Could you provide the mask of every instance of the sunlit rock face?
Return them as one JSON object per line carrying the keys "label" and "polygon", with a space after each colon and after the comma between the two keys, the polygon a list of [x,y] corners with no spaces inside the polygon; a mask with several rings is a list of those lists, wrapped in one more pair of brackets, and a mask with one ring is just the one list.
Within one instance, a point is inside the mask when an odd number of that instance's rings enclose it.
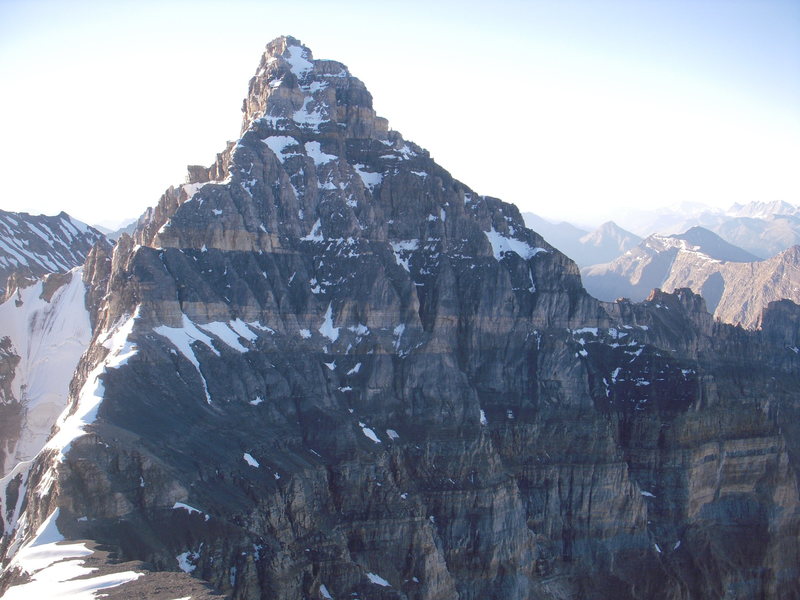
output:
{"label": "sunlit rock face", "polygon": [[187,581],[228,598],[512,599],[590,597],[614,599],[796,597],[798,593],[798,436],[790,436],[798,407],[798,307],[784,303],[765,314],[763,331],[748,332],[713,322],[702,299],[688,290],[655,294],[643,303],[601,303],[584,292],[576,265],[525,227],[515,206],[475,194],[374,114],[369,93],[340,63],[316,60],[295,38],[271,41],[250,86],[242,135],[209,169],[191,167],[189,183],[170,189],[141,220],[134,237],[122,236],[110,256],[91,255],[86,274],[93,337],[70,385],[71,409],[59,418],[54,436],[30,466],[4,481],[2,511],[7,566],[2,585],[19,584],[38,566],[19,559],[44,523],[68,541],[92,540],[141,575],[111,590],[130,594],[160,577],[162,593],[186,597]]}

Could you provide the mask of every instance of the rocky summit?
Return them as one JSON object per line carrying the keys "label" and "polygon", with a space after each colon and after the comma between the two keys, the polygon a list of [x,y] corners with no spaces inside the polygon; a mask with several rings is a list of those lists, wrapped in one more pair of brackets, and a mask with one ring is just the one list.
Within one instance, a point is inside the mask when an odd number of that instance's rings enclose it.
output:
{"label": "rocky summit", "polygon": [[249,87],[240,139],[228,145],[210,168],[190,166],[187,183],[171,189],[113,249],[97,245],[80,273],[92,338],[62,393],[66,407],[37,456],[11,467],[0,488],[4,569],[0,584],[8,598],[45,596],[52,586],[96,590],[115,598],[343,599],[430,600],[797,598],[800,594],[800,520],[797,476],[800,457],[800,309],[790,301],[769,305],[756,332],[714,322],[701,297],[686,289],[655,293],[642,303],[597,301],[584,291],[576,264],[527,228],[515,206],[475,193],[376,115],[366,87],[339,62],[317,59],[296,39],[282,36],[268,45]]}

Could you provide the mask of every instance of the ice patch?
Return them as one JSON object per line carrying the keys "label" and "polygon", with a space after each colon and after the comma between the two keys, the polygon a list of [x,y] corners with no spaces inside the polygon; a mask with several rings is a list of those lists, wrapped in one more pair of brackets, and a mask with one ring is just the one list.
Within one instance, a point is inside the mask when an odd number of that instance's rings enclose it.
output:
{"label": "ice patch", "polygon": [[333,600],[333,598],[324,584],[321,584],[319,588],[319,594],[326,600]]}
{"label": "ice patch", "polygon": [[310,330],[306,329],[300,329],[299,332],[300,337],[304,339],[310,339],[312,334],[311,334]]}
{"label": "ice patch", "polygon": [[394,440],[399,439],[399,435],[395,430],[391,429],[387,429],[386,432],[387,436],[392,440]]}
{"label": "ice patch", "polygon": [[641,492],[640,490],[640,494],[645,497],[655,498],[656,496],[653,494],[647,491],[642,490]]}
{"label": "ice patch", "polygon": [[489,423],[486,417],[485,413],[483,409],[480,409],[480,425],[485,426]]}
{"label": "ice patch", "polygon": [[258,461],[250,454],[248,453],[244,453],[243,458],[248,465],[252,467],[258,468],[260,465]]}

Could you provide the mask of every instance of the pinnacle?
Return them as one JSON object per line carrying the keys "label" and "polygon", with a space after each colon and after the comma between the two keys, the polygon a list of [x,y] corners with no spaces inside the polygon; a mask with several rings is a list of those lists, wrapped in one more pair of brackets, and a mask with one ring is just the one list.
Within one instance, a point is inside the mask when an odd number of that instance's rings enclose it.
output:
{"label": "pinnacle", "polygon": [[[277,58],[279,57],[288,58],[292,56],[301,56],[311,61],[312,55],[311,50],[295,37],[288,35],[283,35],[274,39],[268,43],[265,49],[265,56]],[[299,48],[300,52],[289,49]]]}

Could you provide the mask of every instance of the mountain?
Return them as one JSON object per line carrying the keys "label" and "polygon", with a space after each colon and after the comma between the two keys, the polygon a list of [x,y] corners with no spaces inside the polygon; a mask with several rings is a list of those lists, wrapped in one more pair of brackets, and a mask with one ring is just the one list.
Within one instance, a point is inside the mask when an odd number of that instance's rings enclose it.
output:
{"label": "mountain", "polygon": [[315,59],[294,37],[271,41],[248,88],[242,133],[209,168],[191,167],[189,183],[168,189],[131,235],[90,252],[81,276],[92,337],[63,396],[68,404],[43,449],[30,461],[17,464],[0,482],[3,566],[0,585],[7,597],[47,597],[71,587],[127,598],[333,599],[380,598],[392,600],[578,598],[623,599],[797,597],[800,592],[800,499],[798,495],[800,348],[800,307],[786,301],[768,306],[758,332],[713,322],[701,298],[688,290],[654,293],[643,303],[597,301],[584,291],[576,264],[527,227],[515,206],[475,193],[375,115],[368,89],[339,62]]}
{"label": "mountain", "polygon": [[579,242],[583,245],[584,251],[580,261],[576,259],[579,265],[592,264],[586,261],[599,262],[608,262],[640,243],[643,239],[623,229],[612,221],[608,221],[593,231],[580,238]]}
{"label": "mountain", "polygon": [[734,204],[727,211],[695,203],[683,203],[674,207],[651,210],[633,210],[617,217],[625,227],[642,235],[659,234],[664,235],[680,233],[690,228],[698,226],[711,230],[727,241],[761,258],[767,258],[800,243],[800,207],[781,201],[769,202],[752,202],[744,205]]}
{"label": "mountain", "polygon": [[763,261],[718,263],[708,262],[701,266],[687,261],[676,261],[669,275],[661,287],[668,291],[680,288],[690,288],[703,295],[714,316],[728,323],[739,324],[747,328],[754,328],[760,323],[762,310],[771,302],[787,299],[800,304],[800,246],[795,246]]}
{"label": "mountain", "polygon": [[642,300],[656,287],[670,292],[682,288],[689,288],[704,297],[708,307],[716,317],[725,322],[751,328],[758,325],[762,310],[771,302],[786,298],[800,303],[800,258],[797,245],[764,261],[728,243],[713,233],[698,226],[680,235],[666,236],[652,235],[636,248],[610,263],[590,266],[582,270],[583,281],[587,290],[598,298],[606,300],[624,296],[634,300]]}
{"label": "mountain", "polygon": [[703,228],[695,227],[682,234],[667,236],[654,234],[645,239],[637,246],[609,263],[592,265],[582,269],[583,284],[590,293],[600,299],[609,301],[619,297],[626,297],[636,301],[644,300],[654,288],[662,288],[676,262],[697,266],[712,262],[737,260],[742,261],[752,261],[758,259],[743,250],[730,245],[712,232]]}
{"label": "mountain", "polygon": [[800,216],[800,207],[783,201],[777,201],[770,202],[762,202],[756,201],[743,205],[738,203],[731,206],[726,212],[727,215],[733,217],[742,217],[764,219],[769,219],[775,216]]}
{"label": "mountain", "polygon": [[0,297],[7,292],[7,281],[10,276],[15,276],[14,287],[19,282],[31,282],[49,273],[64,273],[75,267],[82,265],[90,249],[97,243],[105,239],[99,231],[76,220],[63,212],[56,216],[34,215],[4,211],[0,210]]}
{"label": "mountain", "polygon": [[571,258],[580,266],[610,261],[639,243],[641,238],[621,228],[612,221],[607,222],[591,232],[586,231],[566,222],[562,222],[555,224],[533,213],[523,213],[525,225],[531,229],[536,231],[555,247]]}
{"label": "mountain", "polygon": [[764,218],[738,217],[728,219],[716,225],[714,229],[721,237],[734,244],[746,249],[761,258],[766,258],[782,251],[794,245],[800,244],[800,215],[774,215]]}

